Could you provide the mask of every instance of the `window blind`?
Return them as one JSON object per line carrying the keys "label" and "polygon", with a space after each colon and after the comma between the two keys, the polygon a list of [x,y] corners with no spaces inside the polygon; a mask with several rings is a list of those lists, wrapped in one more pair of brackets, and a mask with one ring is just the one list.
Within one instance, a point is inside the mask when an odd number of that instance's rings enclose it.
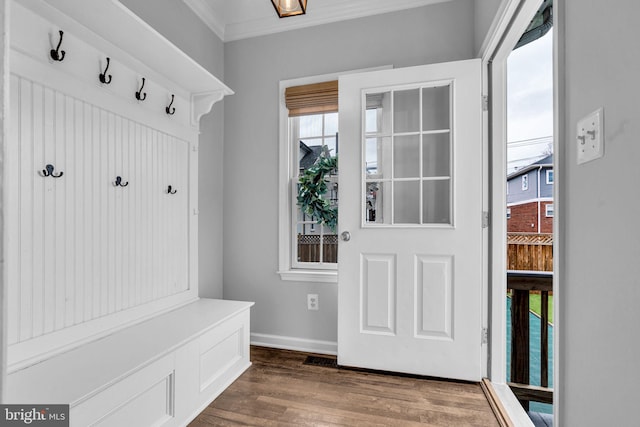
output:
{"label": "window blind", "polygon": [[289,111],[289,117],[334,112],[338,112],[338,80],[319,83],[289,87],[285,89],[285,104]]}

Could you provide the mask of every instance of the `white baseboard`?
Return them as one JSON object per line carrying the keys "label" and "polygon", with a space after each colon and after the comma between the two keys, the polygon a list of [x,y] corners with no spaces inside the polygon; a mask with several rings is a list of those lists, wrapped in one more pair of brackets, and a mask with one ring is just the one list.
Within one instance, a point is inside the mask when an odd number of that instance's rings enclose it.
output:
{"label": "white baseboard", "polygon": [[250,338],[251,345],[299,351],[332,355],[337,355],[337,342],[316,340],[294,337],[281,336],[255,333],[251,333]]}

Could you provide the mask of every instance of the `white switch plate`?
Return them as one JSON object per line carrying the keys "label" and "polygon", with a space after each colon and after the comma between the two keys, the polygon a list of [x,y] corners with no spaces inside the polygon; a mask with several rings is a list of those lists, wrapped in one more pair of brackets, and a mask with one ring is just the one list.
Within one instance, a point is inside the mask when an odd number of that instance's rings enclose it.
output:
{"label": "white switch plate", "polygon": [[602,157],[604,153],[604,132],[603,109],[599,109],[586,116],[577,123],[577,164],[582,164]]}

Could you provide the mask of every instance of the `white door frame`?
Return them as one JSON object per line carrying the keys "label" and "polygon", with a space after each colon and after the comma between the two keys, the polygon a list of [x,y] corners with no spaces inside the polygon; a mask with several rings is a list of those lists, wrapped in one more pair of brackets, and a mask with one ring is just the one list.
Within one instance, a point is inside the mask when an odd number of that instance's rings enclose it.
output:
{"label": "white door frame", "polygon": [[[493,384],[500,399],[516,425],[532,425],[506,383],[506,291],[507,287],[506,272],[507,268],[506,249],[507,222],[505,213],[506,205],[506,162],[507,158],[506,107],[506,92],[507,84],[506,63],[508,56],[541,4],[543,0],[503,0],[479,53],[482,59],[483,77],[483,93],[489,97],[488,111],[486,112],[484,133],[485,145],[488,149],[489,177],[489,203],[492,214],[489,241],[489,335],[489,378]],[[555,172],[554,193],[555,216],[554,227],[554,261],[554,405],[554,423],[559,424],[559,377],[558,373],[559,361],[559,301],[558,286],[561,237],[559,230],[562,209],[560,195],[563,173],[557,169],[564,154],[556,136],[554,142],[554,168]],[[558,24],[563,8],[562,2],[555,1],[553,14],[554,24],[554,136],[564,135],[561,108],[563,99],[560,93],[560,76],[563,40],[562,28]]]}

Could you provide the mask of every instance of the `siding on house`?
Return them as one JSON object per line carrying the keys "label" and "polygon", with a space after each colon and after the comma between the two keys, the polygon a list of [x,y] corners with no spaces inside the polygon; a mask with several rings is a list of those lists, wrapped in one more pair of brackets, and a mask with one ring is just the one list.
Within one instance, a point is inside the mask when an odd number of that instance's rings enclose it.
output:
{"label": "siding on house", "polygon": [[[553,203],[553,201],[547,201],[533,202],[509,206],[511,213],[511,217],[507,222],[507,229],[509,233],[517,232],[522,233],[553,233],[553,217],[546,217],[546,206]],[[540,228],[538,228],[538,217],[540,220]],[[538,214],[538,204],[539,206],[539,217]]]}

